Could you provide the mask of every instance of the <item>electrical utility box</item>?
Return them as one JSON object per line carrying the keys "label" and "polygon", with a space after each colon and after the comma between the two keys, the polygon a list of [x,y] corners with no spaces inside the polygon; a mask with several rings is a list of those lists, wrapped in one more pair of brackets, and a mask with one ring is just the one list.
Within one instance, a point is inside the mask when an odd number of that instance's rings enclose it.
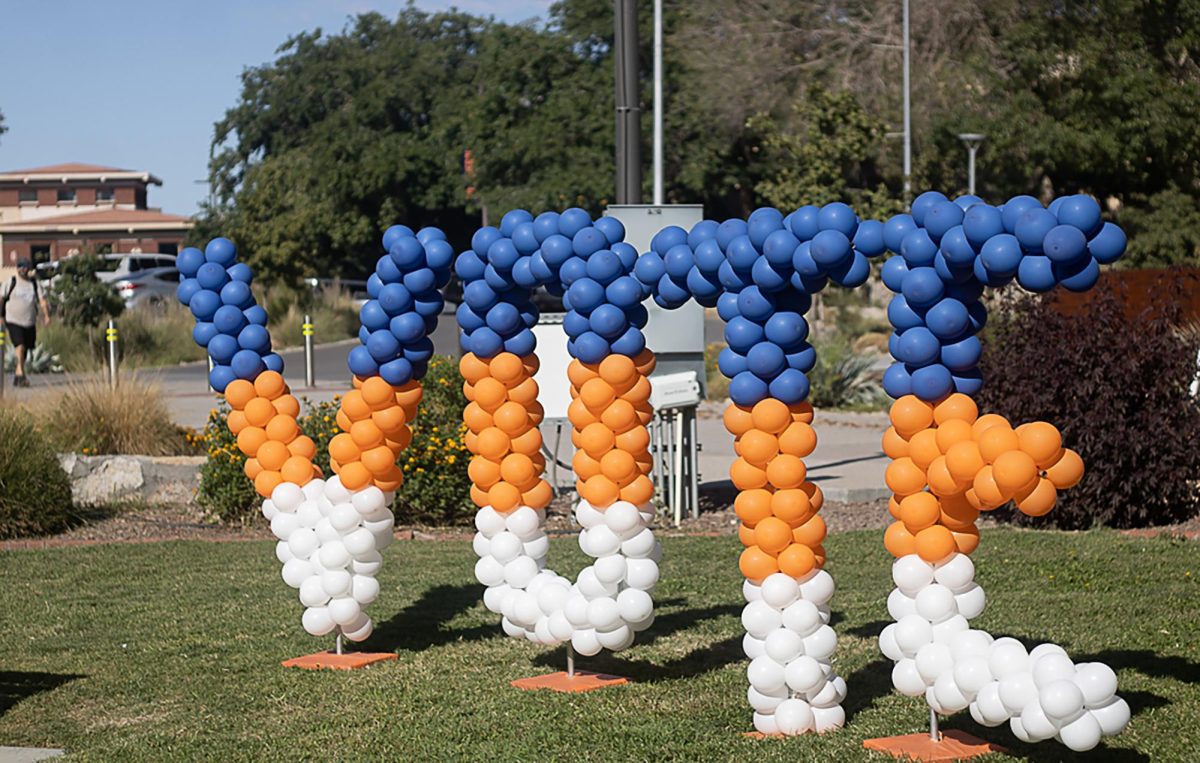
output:
{"label": "electrical utility box", "polygon": [[[649,316],[644,332],[648,347],[655,353],[657,360],[654,376],[694,371],[700,386],[700,397],[705,395],[706,372],[704,362],[704,308],[692,300],[676,310],[665,310],[649,299],[645,302]],[[604,214],[615,218],[623,224],[626,232],[625,241],[636,248],[639,254],[649,252],[652,237],[663,228],[674,225],[688,231],[703,219],[703,207],[698,205],[609,205]]]}

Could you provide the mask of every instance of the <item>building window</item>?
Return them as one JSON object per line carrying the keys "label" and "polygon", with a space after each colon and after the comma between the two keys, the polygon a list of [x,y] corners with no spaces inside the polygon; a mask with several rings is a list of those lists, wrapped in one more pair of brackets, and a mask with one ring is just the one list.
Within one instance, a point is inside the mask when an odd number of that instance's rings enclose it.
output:
{"label": "building window", "polygon": [[73,189],[59,189],[57,192],[57,201],[60,203],[75,203],[76,199],[76,191]]}
{"label": "building window", "polygon": [[19,190],[19,202],[23,204],[33,203],[36,204],[37,200],[37,191],[34,189],[23,189],[25,188]]}
{"label": "building window", "polygon": [[98,255],[104,255],[109,254],[113,252],[113,243],[100,243],[95,246],[97,256]]}
{"label": "building window", "polygon": [[96,202],[111,202],[115,200],[114,190],[110,188],[100,188],[96,190]]}
{"label": "building window", "polygon": [[162,254],[177,255],[178,251],[178,243],[170,242],[172,243],[159,243],[159,253]]}
{"label": "building window", "polygon": [[34,264],[38,264],[51,261],[51,248],[49,244],[35,244],[31,246],[31,258]]}

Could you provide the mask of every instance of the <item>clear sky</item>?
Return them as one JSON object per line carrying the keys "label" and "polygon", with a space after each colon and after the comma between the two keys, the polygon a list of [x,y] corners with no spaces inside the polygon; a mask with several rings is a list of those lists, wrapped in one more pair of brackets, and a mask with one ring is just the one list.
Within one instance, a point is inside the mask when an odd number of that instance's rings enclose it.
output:
{"label": "clear sky", "polygon": [[[242,69],[271,61],[277,48],[290,35],[317,27],[328,33],[340,31],[350,16],[374,10],[392,19],[405,5],[405,0],[92,0],[56,0],[52,2],[7,0],[0,5],[4,34],[0,46],[0,108],[9,131],[0,137],[0,171],[76,161],[152,172],[163,180],[163,186],[151,188],[149,204],[178,214],[192,214],[207,192],[207,164],[213,125],[238,99]],[[545,15],[552,0],[417,0],[418,8],[432,11],[456,7],[463,11],[515,22]]]}

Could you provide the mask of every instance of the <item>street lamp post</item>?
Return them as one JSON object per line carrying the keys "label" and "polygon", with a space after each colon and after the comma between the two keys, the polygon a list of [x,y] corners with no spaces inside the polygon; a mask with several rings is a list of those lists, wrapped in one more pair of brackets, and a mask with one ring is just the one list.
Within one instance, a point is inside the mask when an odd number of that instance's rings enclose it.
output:
{"label": "street lamp post", "polygon": [[975,162],[976,152],[986,136],[978,133],[960,133],[957,137],[964,142],[968,151],[968,193],[974,196],[976,187],[975,176]]}

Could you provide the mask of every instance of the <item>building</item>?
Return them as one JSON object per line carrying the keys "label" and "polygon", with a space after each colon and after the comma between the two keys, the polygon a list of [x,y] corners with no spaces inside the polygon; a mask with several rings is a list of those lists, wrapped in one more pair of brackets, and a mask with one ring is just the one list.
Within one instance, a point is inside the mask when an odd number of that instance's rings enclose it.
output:
{"label": "building", "polygon": [[162,181],[148,172],[124,170],[87,164],[70,163],[36,168],[0,172],[0,268],[12,268],[19,257],[30,257],[35,263],[61,259],[79,252],[177,253],[193,221],[185,216],[169,214],[147,206],[147,190],[150,185],[161,185]]}

